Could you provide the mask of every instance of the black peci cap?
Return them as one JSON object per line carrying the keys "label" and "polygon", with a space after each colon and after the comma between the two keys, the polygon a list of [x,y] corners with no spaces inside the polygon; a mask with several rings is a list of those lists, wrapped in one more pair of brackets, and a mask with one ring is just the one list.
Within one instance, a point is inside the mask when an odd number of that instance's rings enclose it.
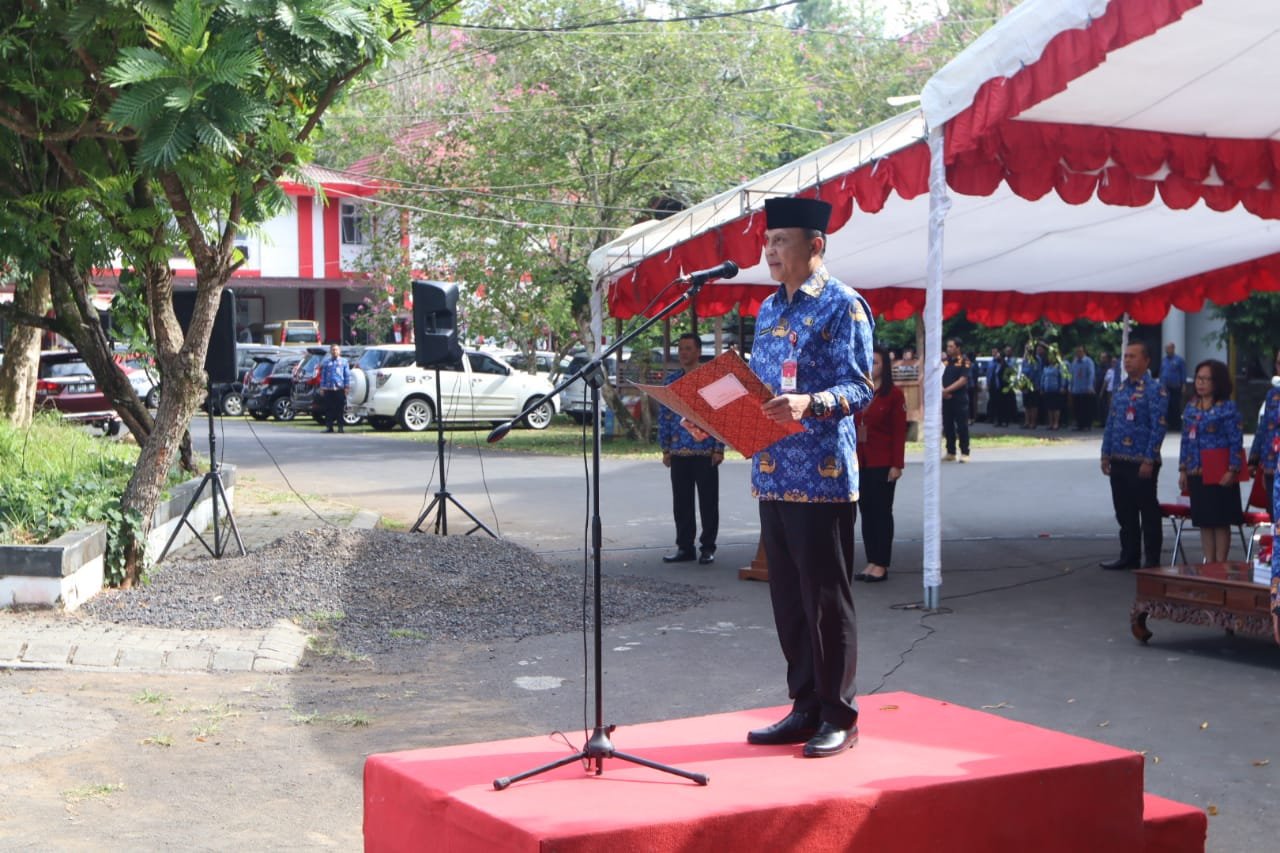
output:
{"label": "black peci cap", "polygon": [[789,197],[778,197],[765,199],[766,229],[797,228],[815,230],[826,233],[829,222],[832,206],[828,203],[817,199]]}

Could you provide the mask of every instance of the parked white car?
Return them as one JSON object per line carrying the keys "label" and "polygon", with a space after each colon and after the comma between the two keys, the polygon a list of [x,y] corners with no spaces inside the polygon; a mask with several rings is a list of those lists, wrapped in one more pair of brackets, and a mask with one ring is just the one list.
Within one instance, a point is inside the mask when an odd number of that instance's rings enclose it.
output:
{"label": "parked white car", "polygon": [[472,350],[466,351],[461,362],[440,369],[441,400],[436,400],[436,372],[434,368],[421,368],[416,365],[414,346],[410,344],[390,344],[367,348],[354,369],[349,397],[351,408],[357,415],[363,415],[375,430],[390,430],[397,424],[409,431],[422,431],[433,425],[439,415],[445,424],[478,422],[499,423],[511,419],[533,401],[544,399],[524,420],[526,426],[540,430],[549,426],[557,410],[556,400],[547,398],[553,387],[546,378],[517,371],[504,361],[491,354]]}

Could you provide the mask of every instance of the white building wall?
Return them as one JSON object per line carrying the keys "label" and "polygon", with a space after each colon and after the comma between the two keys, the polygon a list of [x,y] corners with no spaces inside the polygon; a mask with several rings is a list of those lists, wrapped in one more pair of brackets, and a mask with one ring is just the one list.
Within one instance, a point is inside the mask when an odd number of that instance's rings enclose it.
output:
{"label": "white building wall", "polygon": [[259,255],[256,261],[251,260],[250,268],[259,269],[264,277],[278,277],[293,278],[299,275],[298,251],[297,198],[290,195],[288,208],[282,213],[263,224],[260,234],[257,238]]}
{"label": "white building wall", "polygon": [[325,207],[318,200],[314,200],[312,214],[312,244],[313,278],[325,278],[325,268],[324,221]]}

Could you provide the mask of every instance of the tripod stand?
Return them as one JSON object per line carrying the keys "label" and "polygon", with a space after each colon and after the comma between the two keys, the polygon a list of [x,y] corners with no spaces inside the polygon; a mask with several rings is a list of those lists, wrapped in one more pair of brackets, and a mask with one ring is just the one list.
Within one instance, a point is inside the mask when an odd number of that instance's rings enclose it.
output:
{"label": "tripod stand", "polygon": [[446,484],[445,441],[444,436],[440,369],[437,365],[435,372],[437,410],[436,416],[438,464],[440,476],[440,487],[430,503],[411,528],[411,532],[419,532],[423,523],[434,509],[437,512],[433,531],[438,535],[447,535],[447,504],[451,503],[473,521],[475,526],[464,535],[469,535],[477,530],[483,530],[497,540],[497,534],[480,520],[448,491]]}
{"label": "tripod stand", "polygon": [[[206,406],[209,435],[209,447],[210,469],[203,477],[157,561],[162,562],[184,524],[189,528],[213,558],[221,558],[231,537],[225,536],[219,516],[219,501],[224,509],[226,521],[242,556],[247,553],[240,536],[220,474],[220,464],[216,451],[216,440],[212,407],[212,383],[210,383]],[[210,546],[188,518],[198,504],[206,486],[210,486],[214,546]]]}
{"label": "tripod stand", "polygon": [[[686,292],[651,318],[607,347],[595,358],[562,381],[546,399],[553,397],[578,378],[583,378],[591,388],[592,442],[591,493],[592,498],[591,545],[593,572],[593,638],[595,697],[595,719],[593,731],[587,742],[580,751],[543,765],[511,776],[494,779],[495,790],[504,790],[515,782],[579,761],[594,765],[596,775],[602,775],[605,758],[615,758],[685,778],[704,786],[710,781],[707,775],[676,768],[616,750],[610,738],[617,726],[604,724],[602,638],[602,527],[600,511],[600,469],[601,447],[600,416],[600,389],[605,380],[602,364],[613,353],[694,297],[704,283],[695,276]],[[512,420],[494,429],[487,438],[490,443],[498,442],[527,411]]]}

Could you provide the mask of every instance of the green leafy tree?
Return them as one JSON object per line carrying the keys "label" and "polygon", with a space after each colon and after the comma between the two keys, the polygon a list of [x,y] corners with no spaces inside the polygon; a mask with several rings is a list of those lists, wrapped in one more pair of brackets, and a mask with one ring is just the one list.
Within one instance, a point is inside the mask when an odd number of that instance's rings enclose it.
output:
{"label": "green leafy tree", "polygon": [[1247,299],[1228,305],[1215,307],[1216,314],[1223,320],[1223,327],[1216,340],[1223,345],[1234,345],[1248,375],[1266,377],[1271,375],[1273,357],[1280,345],[1280,293],[1270,292],[1258,292],[1250,295]]}
{"label": "green leafy tree", "polygon": [[[206,391],[204,361],[216,309],[227,280],[242,261],[234,237],[288,203],[276,181],[311,158],[310,140],[324,115],[353,81],[380,66],[417,27],[453,4],[391,0],[180,0],[176,2],[64,1],[23,4],[5,24],[0,46],[10,57],[21,47],[25,61],[0,66],[0,146],[16,165],[5,184],[4,255],[19,258],[24,272],[47,268],[53,290],[54,316],[47,319],[0,306],[11,320],[59,332],[74,342],[142,445],[139,464],[122,497],[122,507],[148,520],[189,423]],[[145,301],[164,388],[156,418],[151,420],[111,361],[109,345],[91,301],[96,271],[118,265],[128,271],[130,288]],[[177,245],[196,269],[196,306],[185,336],[173,313],[170,260]],[[141,544],[135,541],[129,555],[129,579],[140,572]]]}

